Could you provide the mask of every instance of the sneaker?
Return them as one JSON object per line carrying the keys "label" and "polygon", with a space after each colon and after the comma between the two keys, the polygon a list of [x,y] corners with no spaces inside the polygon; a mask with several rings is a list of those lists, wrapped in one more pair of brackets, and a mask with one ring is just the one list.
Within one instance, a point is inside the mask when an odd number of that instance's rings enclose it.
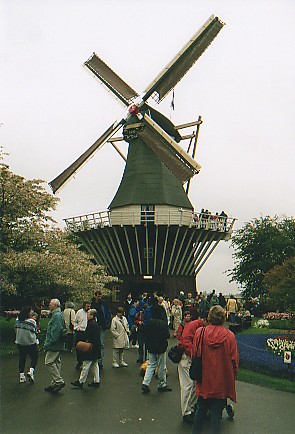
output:
{"label": "sneaker", "polygon": [[34,373],[29,371],[27,374],[27,377],[30,383],[33,384],[34,382]]}
{"label": "sneaker", "polygon": [[100,386],[100,382],[95,382],[97,383],[93,382],[91,383],[90,384],[89,382],[88,387],[97,388],[101,387]]}
{"label": "sneaker", "polygon": [[20,373],[20,378],[19,382],[21,383],[25,383],[26,382],[26,378],[24,373]]}
{"label": "sneaker", "polygon": [[171,388],[167,386],[165,386],[163,387],[160,388],[159,386],[157,390],[159,391],[157,392],[168,392],[172,391],[172,388]]}
{"label": "sneaker", "polygon": [[119,366],[123,367],[127,367],[129,365],[124,361],[122,361]]}
{"label": "sneaker", "polygon": [[83,383],[80,383],[78,379],[77,381],[71,382],[72,385],[77,388],[82,389],[83,387]]}
{"label": "sneaker", "polygon": [[192,424],[194,421],[194,415],[195,414],[191,413],[187,415],[184,415],[183,418],[183,422],[186,423]]}
{"label": "sneaker", "polygon": [[119,368],[119,364],[115,362],[115,363],[112,364],[112,367],[115,368]]}
{"label": "sneaker", "polygon": [[146,394],[150,392],[150,390],[149,386],[148,386],[144,384],[142,384],[142,390],[143,394]]}
{"label": "sneaker", "polygon": [[232,419],[233,419],[234,415],[235,411],[234,413],[234,408],[232,404],[228,404],[226,407],[226,411],[228,415],[229,418]]}

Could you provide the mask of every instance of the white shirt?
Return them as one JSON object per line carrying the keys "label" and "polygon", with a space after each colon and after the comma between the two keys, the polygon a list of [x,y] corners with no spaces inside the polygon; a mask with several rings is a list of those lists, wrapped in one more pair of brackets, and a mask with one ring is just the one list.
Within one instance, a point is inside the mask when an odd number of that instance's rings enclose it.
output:
{"label": "white shirt", "polygon": [[74,321],[74,330],[77,331],[85,331],[87,326],[87,312],[82,308],[83,309],[79,309],[76,313]]}

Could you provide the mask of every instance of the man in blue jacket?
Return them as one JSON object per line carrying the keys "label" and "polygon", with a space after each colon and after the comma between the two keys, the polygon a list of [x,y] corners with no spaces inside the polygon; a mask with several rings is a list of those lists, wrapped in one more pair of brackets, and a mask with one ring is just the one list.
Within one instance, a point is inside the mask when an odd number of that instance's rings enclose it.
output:
{"label": "man in blue jacket", "polygon": [[102,293],[100,290],[96,290],[94,296],[94,298],[91,304],[91,309],[95,309],[97,312],[97,321],[99,328],[100,341],[101,351],[101,356],[98,362],[100,369],[103,369],[103,360],[105,352],[104,347],[105,349],[105,336],[106,330],[110,328],[111,318],[111,313],[109,308],[107,307],[102,298]]}
{"label": "man in blue jacket", "polygon": [[65,386],[65,382],[61,376],[61,366],[60,351],[64,350],[63,333],[64,328],[65,328],[63,316],[60,307],[60,301],[57,299],[51,299],[49,304],[49,308],[51,312],[51,318],[48,324],[45,342],[44,349],[46,353],[45,358],[45,365],[51,375],[52,379],[50,386],[44,388],[46,392],[56,393],[60,390]]}

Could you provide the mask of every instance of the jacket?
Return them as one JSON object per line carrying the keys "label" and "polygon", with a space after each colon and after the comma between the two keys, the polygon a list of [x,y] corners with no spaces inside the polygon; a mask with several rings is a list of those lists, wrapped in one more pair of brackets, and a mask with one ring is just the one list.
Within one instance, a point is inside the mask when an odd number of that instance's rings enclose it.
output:
{"label": "jacket", "polygon": [[[236,395],[235,382],[238,370],[239,356],[236,340],[234,334],[221,325],[214,325],[210,324],[205,328],[202,349],[199,347],[199,355],[201,349],[202,357],[202,362],[203,372],[201,384],[196,383],[196,394],[206,399],[211,398],[224,399],[229,398],[236,403]],[[198,342],[200,338],[201,328],[196,331],[194,339],[192,355],[195,355]]]}
{"label": "jacket", "polygon": [[156,319],[152,318],[148,322],[144,329],[144,339],[147,350],[151,353],[156,354],[160,354],[164,353],[167,349],[168,345],[168,340],[170,336],[168,326],[166,322],[160,319]]}
{"label": "jacket", "polygon": [[185,354],[190,357],[191,357],[192,350],[194,338],[196,331],[198,328],[203,326],[204,324],[202,319],[197,319],[186,324],[183,331],[179,341],[178,346],[184,349]]}
{"label": "jacket", "polygon": [[93,347],[91,351],[89,352],[80,352],[81,361],[82,360],[96,360],[100,359],[101,355],[101,348],[100,337],[99,326],[96,320],[94,319],[90,319],[92,320],[88,320],[87,327],[83,336],[83,341],[92,343]]}
{"label": "jacket", "polygon": [[52,316],[48,324],[44,348],[45,351],[51,351],[55,352],[59,351],[64,350],[65,347],[62,334],[65,327],[63,316],[60,308],[57,308],[52,311]]}
{"label": "jacket", "polygon": [[128,339],[129,329],[127,321],[127,320],[124,316],[120,318],[116,315],[112,320],[110,330],[113,336],[113,348],[125,348],[129,347],[129,337]]}
{"label": "jacket", "polygon": [[36,323],[34,320],[28,319],[21,321],[17,319],[15,324],[16,338],[15,343],[18,345],[26,346],[33,345],[37,343],[37,339],[36,334],[37,334]]}
{"label": "jacket", "polygon": [[65,324],[67,331],[67,333],[72,333],[74,332],[74,328],[75,310],[72,308],[65,308],[63,312],[63,316]]}

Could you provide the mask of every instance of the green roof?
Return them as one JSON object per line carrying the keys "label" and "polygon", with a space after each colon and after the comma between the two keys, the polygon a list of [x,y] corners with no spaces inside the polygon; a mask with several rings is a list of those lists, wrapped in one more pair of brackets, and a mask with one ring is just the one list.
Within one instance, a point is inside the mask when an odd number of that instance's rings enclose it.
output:
{"label": "green roof", "polygon": [[179,207],[192,209],[193,207],[186,194],[181,183],[178,179],[144,143],[141,139],[130,140],[127,162],[120,185],[109,207],[111,209],[124,206],[133,205],[169,205]]}

